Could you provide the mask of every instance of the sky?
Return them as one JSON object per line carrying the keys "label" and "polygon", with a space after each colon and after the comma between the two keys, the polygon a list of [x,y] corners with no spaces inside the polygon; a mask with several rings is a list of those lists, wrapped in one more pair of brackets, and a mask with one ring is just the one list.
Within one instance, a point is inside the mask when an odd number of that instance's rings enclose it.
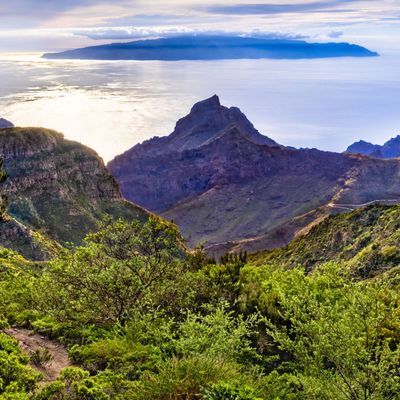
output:
{"label": "sky", "polygon": [[252,1],[237,0],[81,0],[0,0],[0,51],[5,52],[32,51],[57,51],[91,45],[153,37],[211,33],[295,38],[313,41],[348,41],[360,44],[379,51],[395,51],[400,34],[400,0],[256,0]]}

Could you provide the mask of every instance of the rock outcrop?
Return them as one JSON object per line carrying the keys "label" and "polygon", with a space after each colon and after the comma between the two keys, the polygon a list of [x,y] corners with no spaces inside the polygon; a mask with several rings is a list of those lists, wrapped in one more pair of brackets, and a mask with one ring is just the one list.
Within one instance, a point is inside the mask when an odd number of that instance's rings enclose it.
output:
{"label": "rock outcrop", "polygon": [[[122,198],[118,185],[112,176],[107,170],[99,156],[92,150],[78,143],[67,140],[59,133],[39,128],[10,128],[0,130],[0,154],[4,159],[4,168],[7,174],[7,179],[1,186],[1,193],[7,196],[9,205],[8,210],[10,221],[1,223],[0,245],[5,245],[29,258],[41,258],[33,243],[38,237],[32,234],[37,231],[43,237],[62,244],[69,242],[78,244],[88,232],[95,229],[103,214],[108,214],[114,217],[137,218],[144,220],[147,216],[147,212]],[[16,235],[15,246],[11,245],[13,231]],[[17,244],[24,241],[25,245]],[[33,249],[30,253],[29,248]]]}
{"label": "rock outcrop", "polygon": [[109,168],[120,184],[123,193],[126,198],[177,223],[190,244],[204,243],[211,253],[220,254],[226,251],[244,248],[252,251],[280,246],[287,243],[295,236],[306,231],[314,224],[328,215],[352,209],[370,202],[381,201],[395,202],[400,201],[400,163],[396,160],[378,160],[363,156],[325,152],[314,149],[297,150],[283,147],[258,132],[238,109],[221,107],[216,96],[196,104],[189,115],[178,122],[175,131],[168,137],[152,139],[134,147],[111,162]]}

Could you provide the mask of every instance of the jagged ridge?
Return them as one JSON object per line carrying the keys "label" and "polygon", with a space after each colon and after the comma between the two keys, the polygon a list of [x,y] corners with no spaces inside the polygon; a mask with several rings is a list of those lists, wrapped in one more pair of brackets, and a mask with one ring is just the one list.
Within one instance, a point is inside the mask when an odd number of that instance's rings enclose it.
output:
{"label": "jagged ridge", "polygon": [[[203,242],[210,251],[219,254],[229,250],[244,248],[252,251],[281,246],[316,222],[331,214],[349,209],[342,204],[360,205],[375,200],[387,200],[400,201],[400,163],[396,160],[377,160],[362,156],[325,152],[313,149],[298,150],[286,148],[259,134],[241,112],[221,106],[216,96],[195,105],[189,115],[179,121],[174,132],[169,137],[153,139],[135,147],[111,162],[109,166],[121,186],[123,194],[129,199],[177,223],[192,245]],[[235,116],[234,122],[229,118],[221,118],[221,115]]]}
{"label": "jagged ridge", "polygon": [[349,153],[366,155],[377,158],[400,158],[400,135],[399,135],[389,140],[382,145],[373,144],[362,140],[353,144],[347,148],[346,152]]}

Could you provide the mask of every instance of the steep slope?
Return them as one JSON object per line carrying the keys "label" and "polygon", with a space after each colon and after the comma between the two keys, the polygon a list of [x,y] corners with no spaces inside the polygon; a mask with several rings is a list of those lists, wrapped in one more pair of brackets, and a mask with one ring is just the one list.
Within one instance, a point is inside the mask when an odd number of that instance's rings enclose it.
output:
{"label": "steep slope", "polygon": [[369,156],[379,158],[396,158],[400,157],[400,134],[388,141],[382,145],[378,145],[363,141],[356,142],[347,148],[346,152],[348,153],[368,155]]}
{"label": "steep slope", "polygon": [[57,254],[60,249],[60,245],[56,241],[51,239],[44,234],[29,228],[12,217],[8,217],[7,219],[0,222],[0,246],[10,250],[18,251],[18,253],[31,260],[46,260]]}
{"label": "steep slope", "polygon": [[331,261],[340,261],[364,279],[400,266],[400,206],[392,206],[374,205],[366,208],[356,210],[351,212],[329,217],[311,229],[309,233],[296,239],[288,245],[282,248],[254,254],[249,257],[250,262],[257,265],[264,264],[273,264],[291,268],[301,265],[310,270],[323,263]]}
{"label": "steep slope", "polygon": [[7,180],[1,185],[1,192],[8,197],[8,208],[9,220],[1,222],[0,244],[21,252],[22,255],[36,259],[43,258],[36,250],[35,243],[46,237],[63,244],[68,242],[79,243],[88,232],[94,230],[103,213],[118,217],[146,219],[147,214],[144,210],[122,199],[117,183],[104,166],[103,162],[94,151],[78,143],[66,140],[58,132],[37,128],[11,128],[0,130],[0,154],[4,159],[4,168],[8,176]]}
{"label": "steep slope", "polygon": [[310,43],[299,40],[290,40],[254,38],[237,36],[223,36],[196,35],[192,36],[186,36],[135,41],[127,43],[115,43],[65,51],[60,53],[45,53],[42,58],[55,59],[134,60],[165,60],[169,61],[180,60],[208,60],[231,59],[260,59],[264,58],[275,59],[329,58],[338,57],[371,57],[378,56],[378,54],[360,46],[347,43]]}
{"label": "steep slope", "polygon": [[[396,160],[379,160],[357,155],[346,155],[315,150],[298,150],[286,148],[259,134],[239,110],[222,107],[215,96],[194,106],[189,116],[179,121],[175,130],[169,137],[153,139],[133,148],[110,163],[109,167],[120,184],[124,195],[129,199],[176,222],[191,245],[203,242],[211,253],[218,254],[243,248],[253,251],[282,246],[326,216],[379,200],[395,203],[400,200],[400,163]],[[221,118],[221,114],[235,116],[235,122],[230,118]]]}

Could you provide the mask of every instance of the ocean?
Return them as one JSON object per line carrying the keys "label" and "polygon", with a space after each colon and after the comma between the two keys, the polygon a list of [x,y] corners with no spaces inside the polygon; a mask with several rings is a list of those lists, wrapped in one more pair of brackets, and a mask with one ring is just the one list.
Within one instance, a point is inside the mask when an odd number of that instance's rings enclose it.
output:
{"label": "ocean", "polygon": [[177,120],[187,114],[194,103],[215,94],[219,95],[224,105],[240,107],[260,132],[283,144],[298,147],[316,147],[323,150],[344,151],[349,144],[360,139],[381,143],[400,132],[400,57],[392,54],[376,58],[351,58],[316,60],[254,60],[169,62],[147,61],[54,61],[41,59],[39,54],[21,54],[0,54],[0,116],[8,119],[18,126],[42,126],[63,132],[67,138],[79,141],[93,148],[107,161],[136,144],[151,137],[166,135],[172,131]]}

